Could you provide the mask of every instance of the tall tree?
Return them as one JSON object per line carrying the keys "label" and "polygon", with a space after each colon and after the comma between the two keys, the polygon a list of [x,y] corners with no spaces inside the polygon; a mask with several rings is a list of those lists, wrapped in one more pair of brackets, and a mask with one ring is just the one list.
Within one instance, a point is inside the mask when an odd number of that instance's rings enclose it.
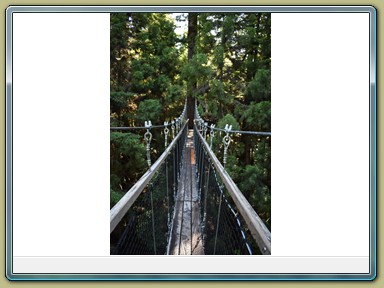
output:
{"label": "tall tree", "polygon": [[[182,61],[182,49],[178,49],[176,44],[180,41],[175,32],[175,23],[169,14],[159,13],[112,13],[110,17],[111,28],[110,33],[110,90],[110,108],[111,126],[143,126],[144,121],[150,120],[155,124],[159,124],[166,120],[170,120],[179,115],[184,103],[185,95],[182,82],[179,78]],[[144,156],[145,148],[142,137],[130,133],[112,132],[110,140],[111,158],[111,204],[115,203],[131,185],[137,181],[147,168]],[[152,143],[153,150],[152,157],[159,155],[164,148],[164,142],[157,139],[163,136],[154,133]]]}
{"label": "tall tree", "polygon": [[[270,42],[270,13],[201,13],[198,17],[199,31],[196,43],[198,54],[203,54],[207,60],[203,67],[210,68],[213,74],[206,79],[208,88],[198,95],[200,112],[204,118],[214,123],[218,123],[221,129],[226,124],[232,124],[242,130],[265,131],[271,131],[271,111]],[[248,135],[234,136],[236,141],[231,145],[228,160],[227,170],[233,178],[241,187],[242,191],[263,216],[264,220],[270,223],[270,176],[270,137],[252,137]],[[217,147],[219,156],[223,147]],[[221,145],[220,140],[217,145]]]}
{"label": "tall tree", "polygon": [[[188,35],[187,39],[188,47],[188,61],[191,62],[195,54],[195,41],[197,34],[197,25],[198,13],[188,13]],[[190,78],[187,85],[187,105],[188,109],[187,113],[189,120],[189,129],[193,128],[194,111],[195,103],[195,97],[194,93],[197,86],[197,82],[194,78]]]}
{"label": "tall tree", "polygon": [[[223,128],[227,123],[240,130],[271,131],[271,46],[270,13],[189,13],[186,39],[176,37],[174,18],[162,13],[116,13],[111,15],[111,125],[116,126],[142,125],[146,119],[157,123],[174,118],[181,110],[187,97],[189,128],[193,126],[195,99],[198,99],[198,108],[203,118]],[[251,135],[231,135],[235,141],[230,145],[227,166],[227,170],[266,223],[270,225],[270,161],[271,141],[270,137],[255,137]],[[111,160],[114,164],[110,171],[117,177],[111,178],[111,186],[115,192],[129,186],[129,181],[134,181],[134,177],[123,169],[129,160],[134,159],[130,151],[143,151],[140,141],[129,141],[119,134],[112,134],[111,139]],[[222,143],[220,139],[215,140],[215,151],[220,158],[222,154]],[[146,169],[145,165],[141,168],[132,163],[132,169]],[[124,149],[128,144],[133,149]],[[116,163],[120,160],[124,161],[121,165]],[[162,151],[156,147],[156,152]]]}

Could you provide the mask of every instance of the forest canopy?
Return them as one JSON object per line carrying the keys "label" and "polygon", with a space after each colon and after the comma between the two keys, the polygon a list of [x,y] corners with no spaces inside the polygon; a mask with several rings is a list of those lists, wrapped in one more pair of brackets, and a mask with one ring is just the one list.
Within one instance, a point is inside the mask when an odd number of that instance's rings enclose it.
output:
{"label": "forest canopy", "polygon": [[[154,13],[111,13],[110,20],[110,112],[111,126],[143,126],[144,121],[150,120],[155,124],[161,124],[165,121],[170,121],[179,115],[187,98],[189,118],[193,117],[194,106],[196,100],[200,115],[206,121],[222,129],[227,124],[231,124],[234,130],[241,130],[267,132],[271,132],[271,13],[190,13],[180,14]],[[233,134],[228,157],[227,170],[242,192],[270,229],[271,173],[271,137],[240,134]],[[145,145],[141,135],[124,132],[113,131],[110,138],[111,176],[111,207],[115,204],[146,170]],[[222,159],[221,139],[218,134],[214,145],[219,159]],[[154,141],[154,154],[162,152],[163,141]],[[186,27],[185,32],[180,34],[178,27]]]}

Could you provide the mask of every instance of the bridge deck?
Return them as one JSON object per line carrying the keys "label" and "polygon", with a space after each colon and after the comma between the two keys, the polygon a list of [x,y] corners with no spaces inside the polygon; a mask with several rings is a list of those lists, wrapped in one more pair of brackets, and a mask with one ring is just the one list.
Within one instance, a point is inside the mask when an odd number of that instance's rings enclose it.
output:
{"label": "bridge deck", "polygon": [[179,188],[176,196],[175,213],[170,243],[170,255],[200,255],[204,254],[204,247],[203,249],[200,215],[200,204],[198,201],[198,196],[196,179],[195,174],[195,164],[193,140],[193,130],[189,130],[187,139],[186,148],[184,152],[179,184]]}

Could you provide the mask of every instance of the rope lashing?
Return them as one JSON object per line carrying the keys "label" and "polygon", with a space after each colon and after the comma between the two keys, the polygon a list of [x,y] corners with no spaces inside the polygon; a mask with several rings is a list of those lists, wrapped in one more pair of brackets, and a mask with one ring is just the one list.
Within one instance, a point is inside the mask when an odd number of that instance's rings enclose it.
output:
{"label": "rope lashing", "polygon": [[182,122],[183,118],[181,114],[178,119],[179,119],[179,125],[178,123],[179,127],[179,131],[181,131]]}
{"label": "rope lashing", "polygon": [[200,130],[202,131],[200,131],[203,135],[204,131],[204,121],[205,120],[201,119],[200,124]]}
{"label": "rope lashing", "polygon": [[211,124],[210,129],[211,129],[210,132],[210,147],[212,150],[212,145],[215,132],[214,133],[215,124]]}
{"label": "rope lashing", "polygon": [[224,168],[225,168],[227,161],[227,155],[228,149],[231,139],[229,135],[230,132],[232,128],[232,125],[229,125],[227,123],[224,129],[226,133],[226,134],[223,138],[224,149],[223,164]]}
{"label": "rope lashing", "polygon": [[167,142],[169,131],[168,127],[166,126],[168,126],[168,122],[164,122],[164,126],[165,126],[164,130],[165,140],[165,148],[166,148],[168,144]]}
{"label": "rope lashing", "polygon": [[176,118],[175,120],[176,132],[178,135],[179,131],[180,125],[179,127],[180,118]]}
{"label": "rope lashing", "polygon": [[151,167],[150,149],[150,144],[152,139],[152,135],[150,131],[152,124],[150,120],[149,121],[145,121],[145,127],[147,128],[147,132],[144,134],[144,138],[146,142],[147,158],[147,162],[149,167]]}
{"label": "rope lashing", "polygon": [[172,125],[171,124],[172,135],[173,140],[175,137],[175,122],[173,119],[171,123]]}
{"label": "rope lashing", "polygon": [[207,122],[203,122],[205,123],[202,125],[204,125],[203,129],[204,133],[204,139],[206,139],[206,136],[208,127],[208,123]]}

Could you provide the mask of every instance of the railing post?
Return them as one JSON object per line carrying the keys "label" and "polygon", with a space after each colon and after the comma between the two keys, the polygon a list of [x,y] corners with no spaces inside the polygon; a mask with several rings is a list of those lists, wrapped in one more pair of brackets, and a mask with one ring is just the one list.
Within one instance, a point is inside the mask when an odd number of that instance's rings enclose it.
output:
{"label": "railing post", "polygon": [[211,129],[210,132],[210,149],[212,149],[212,145],[215,132],[214,133],[215,124],[211,124],[210,129]]}
{"label": "railing post", "polygon": [[147,162],[149,167],[151,167],[150,149],[150,144],[152,139],[152,135],[150,131],[150,129],[152,125],[151,121],[145,121],[145,127],[147,128],[147,132],[144,134],[144,138],[147,144],[146,146],[147,156]]}
{"label": "railing post", "polygon": [[165,126],[164,130],[165,140],[165,149],[167,146],[167,140],[169,132],[169,130],[167,126],[168,126],[168,122],[164,122],[164,126]]}
{"label": "railing post", "polygon": [[171,124],[172,135],[173,140],[175,137],[175,122],[173,119],[171,123],[172,125]]}
{"label": "railing post", "polygon": [[226,134],[223,138],[224,150],[223,163],[223,167],[225,168],[227,161],[227,156],[228,148],[230,143],[231,137],[230,139],[229,132],[231,131],[232,127],[232,125],[230,125],[226,124],[225,129]]}
{"label": "railing post", "polygon": [[[169,187],[168,170],[168,157],[165,161],[165,165],[166,181],[166,187],[167,207],[168,211],[167,220],[167,224],[169,227],[170,221],[170,216],[169,191]],[[166,149],[168,144],[167,141],[168,136],[169,132],[168,126],[168,122],[164,122],[165,128],[164,127],[165,143],[165,149]]]}
{"label": "railing post", "polygon": [[[164,161],[166,161],[169,154],[174,151],[178,140],[183,136],[179,134],[176,139],[173,139],[169,146],[165,150],[159,158],[155,162],[147,171],[136,183],[118,202],[115,206],[111,208],[110,213],[110,233],[112,233],[116,227],[133,204],[137,198],[147,186],[153,177],[154,177]],[[176,178],[174,183],[178,184]],[[186,127],[188,119],[184,125]],[[147,126],[151,123],[146,122]]]}
{"label": "railing post", "polygon": [[204,138],[206,141],[206,136],[208,127],[208,123],[206,122],[204,122],[203,126],[204,124],[203,128],[204,134]]}
{"label": "railing post", "polygon": [[175,121],[176,130],[176,134],[180,133],[179,132],[179,128],[181,128],[179,126],[180,118],[176,118]]}

